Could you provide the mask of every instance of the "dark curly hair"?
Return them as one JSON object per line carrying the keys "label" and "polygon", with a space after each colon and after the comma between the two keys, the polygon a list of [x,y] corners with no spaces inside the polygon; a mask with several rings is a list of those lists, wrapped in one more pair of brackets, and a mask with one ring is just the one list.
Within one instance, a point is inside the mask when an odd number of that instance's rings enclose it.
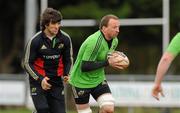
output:
{"label": "dark curly hair", "polygon": [[44,30],[45,29],[45,25],[49,25],[49,23],[54,23],[61,22],[62,18],[62,14],[58,11],[52,8],[46,8],[42,15],[41,16],[41,30]]}

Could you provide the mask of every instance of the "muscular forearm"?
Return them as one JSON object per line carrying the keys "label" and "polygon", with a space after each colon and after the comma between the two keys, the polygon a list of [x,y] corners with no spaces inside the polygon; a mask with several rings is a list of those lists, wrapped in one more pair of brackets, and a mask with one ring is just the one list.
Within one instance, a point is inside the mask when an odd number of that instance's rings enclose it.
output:
{"label": "muscular forearm", "polygon": [[170,67],[172,60],[173,62],[174,56],[171,54],[166,52],[162,57],[158,65],[156,74],[155,83],[157,84],[161,84],[162,79],[163,81],[164,76],[167,72],[169,68],[169,65]]}
{"label": "muscular forearm", "polygon": [[166,61],[162,60],[159,64],[157,69],[155,81],[156,84],[161,84],[162,79],[163,81],[164,76],[166,73],[170,65],[170,63]]}

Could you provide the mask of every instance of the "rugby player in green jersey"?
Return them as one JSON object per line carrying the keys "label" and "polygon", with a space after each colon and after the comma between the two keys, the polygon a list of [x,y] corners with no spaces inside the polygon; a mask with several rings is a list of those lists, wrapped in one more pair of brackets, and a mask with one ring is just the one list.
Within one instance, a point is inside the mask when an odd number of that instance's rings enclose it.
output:
{"label": "rugby player in green jersey", "polygon": [[179,53],[180,51],[180,33],[178,33],[172,40],[169,45],[166,51],[163,55],[158,65],[155,79],[154,86],[152,90],[152,96],[158,100],[159,100],[159,95],[160,93],[163,97],[164,96],[163,91],[161,84],[162,81],[164,76],[168,70],[172,62]]}
{"label": "rugby player in green jersey", "polygon": [[114,111],[114,98],[113,98],[109,87],[106,80],[105,75],[104,68],[109,65],[113,67],[114,66],[115,66],[117,62],[112,59],[107,59],[107,57],[108,53],[114,51],[118,45],[118,41],[117,37],[119,33],[119,28],[120,24],[119,19],[117,16],[113,15],[107,15],[102,18],[99,26],[99,30],[91,35],[85,40],[81,46],[76,60],[73,68],[71,72],[69,82],[72,86],[73,92],[78,113],[92,113],[92,111],[90,107],[89,102],[90,94],[95,99],[100,107],[100,109],[99,113],[113,113]]}

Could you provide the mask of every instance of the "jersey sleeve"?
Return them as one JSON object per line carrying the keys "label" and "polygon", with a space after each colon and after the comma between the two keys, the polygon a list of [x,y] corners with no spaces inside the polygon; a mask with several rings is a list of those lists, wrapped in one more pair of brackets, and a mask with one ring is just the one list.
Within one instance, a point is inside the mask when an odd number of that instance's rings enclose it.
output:
{"label": "jersey sleeve", "polygon": [[73,62],[73,56],[72,43],[70,37],[67,37],[67,39],[65,43],[66,48],[65,49],[63,56],[64,70],[64,76],[70,75],[69,74],[69,73],[71,69]]}
{"label": "jersey sleeve", "polygon": [[180,51],[180,33],[179,33],[174,37],[173,38],[169,45],[167,49],[167,52],[169,52],[176,56]]}
{"label": "jersey sleeve", "polygon": [[36,52],[38,45],[37,41],[33,40],[30,40],[27,45],[25,50],[23,62],[25,71],[36,80],[40,82],[42,81],[43,77],[44,76],[42,76],[36,71],[35,70],[33,64],[37,56],[37,52]]}
{"label": "jersey sleeve", "polygon": [[84,52],[82,59],[84,61],[95,61],[98,55],[98,53],[100,46],[101,42],[97,40],[97,41],[90,40],[86,40],[86,44]]}

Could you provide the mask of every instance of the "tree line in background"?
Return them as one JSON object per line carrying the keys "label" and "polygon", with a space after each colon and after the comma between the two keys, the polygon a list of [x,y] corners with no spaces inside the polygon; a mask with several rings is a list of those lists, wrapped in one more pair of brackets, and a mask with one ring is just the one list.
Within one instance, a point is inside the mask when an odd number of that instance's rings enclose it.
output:
{"label": "tree line in background", "polygon": [[[48,6],[60,10],[62,14],[64,19],[96,19],[97,23],[105,14],[114,14],[120,18],[158,18],[162,17],[162,0],[157,0],[152,2],[152,0],[95,0],[48,0]],[[124,52],[129,57],[131,64],[129,68],[125,70],[120,72],[112,69],[111,68],[107,70],[107,73],[112,73],[117,74],[121,73],[128,74],[154,74],[159,60],[162,54],[162,26],[124,26],[120,28],[119,41],[119,45],[117,49]],[[18,0],[14,1],[10,0],[1,0],[0,3],[1,20],[0,23],[0,73],[22,73],[23,71],[20,66],[21,58],[23,54],[24,46],[24,35],[25,9],[24,5],[26,0]],[[98,25],[93,27],[80,27],[76,28],[72,27],[63,27],[62,29],[67,32],[71,36],[73,44],[74,52],[74,58],[75,60],[79,48],[81,44],[89,35],[98,30]],[[172,38],[179,30],[180,25],[179,22],[180,15],[178,12],[180,9],[180,1],[176,0],[170,0],[170,37]],[[178,69],[180,62],[175,62],[180,59],[177,58],[174,63],[169,70],[174,74],[179,74],[180,72]],[[39,5],[40,0],[36,1]]]}

